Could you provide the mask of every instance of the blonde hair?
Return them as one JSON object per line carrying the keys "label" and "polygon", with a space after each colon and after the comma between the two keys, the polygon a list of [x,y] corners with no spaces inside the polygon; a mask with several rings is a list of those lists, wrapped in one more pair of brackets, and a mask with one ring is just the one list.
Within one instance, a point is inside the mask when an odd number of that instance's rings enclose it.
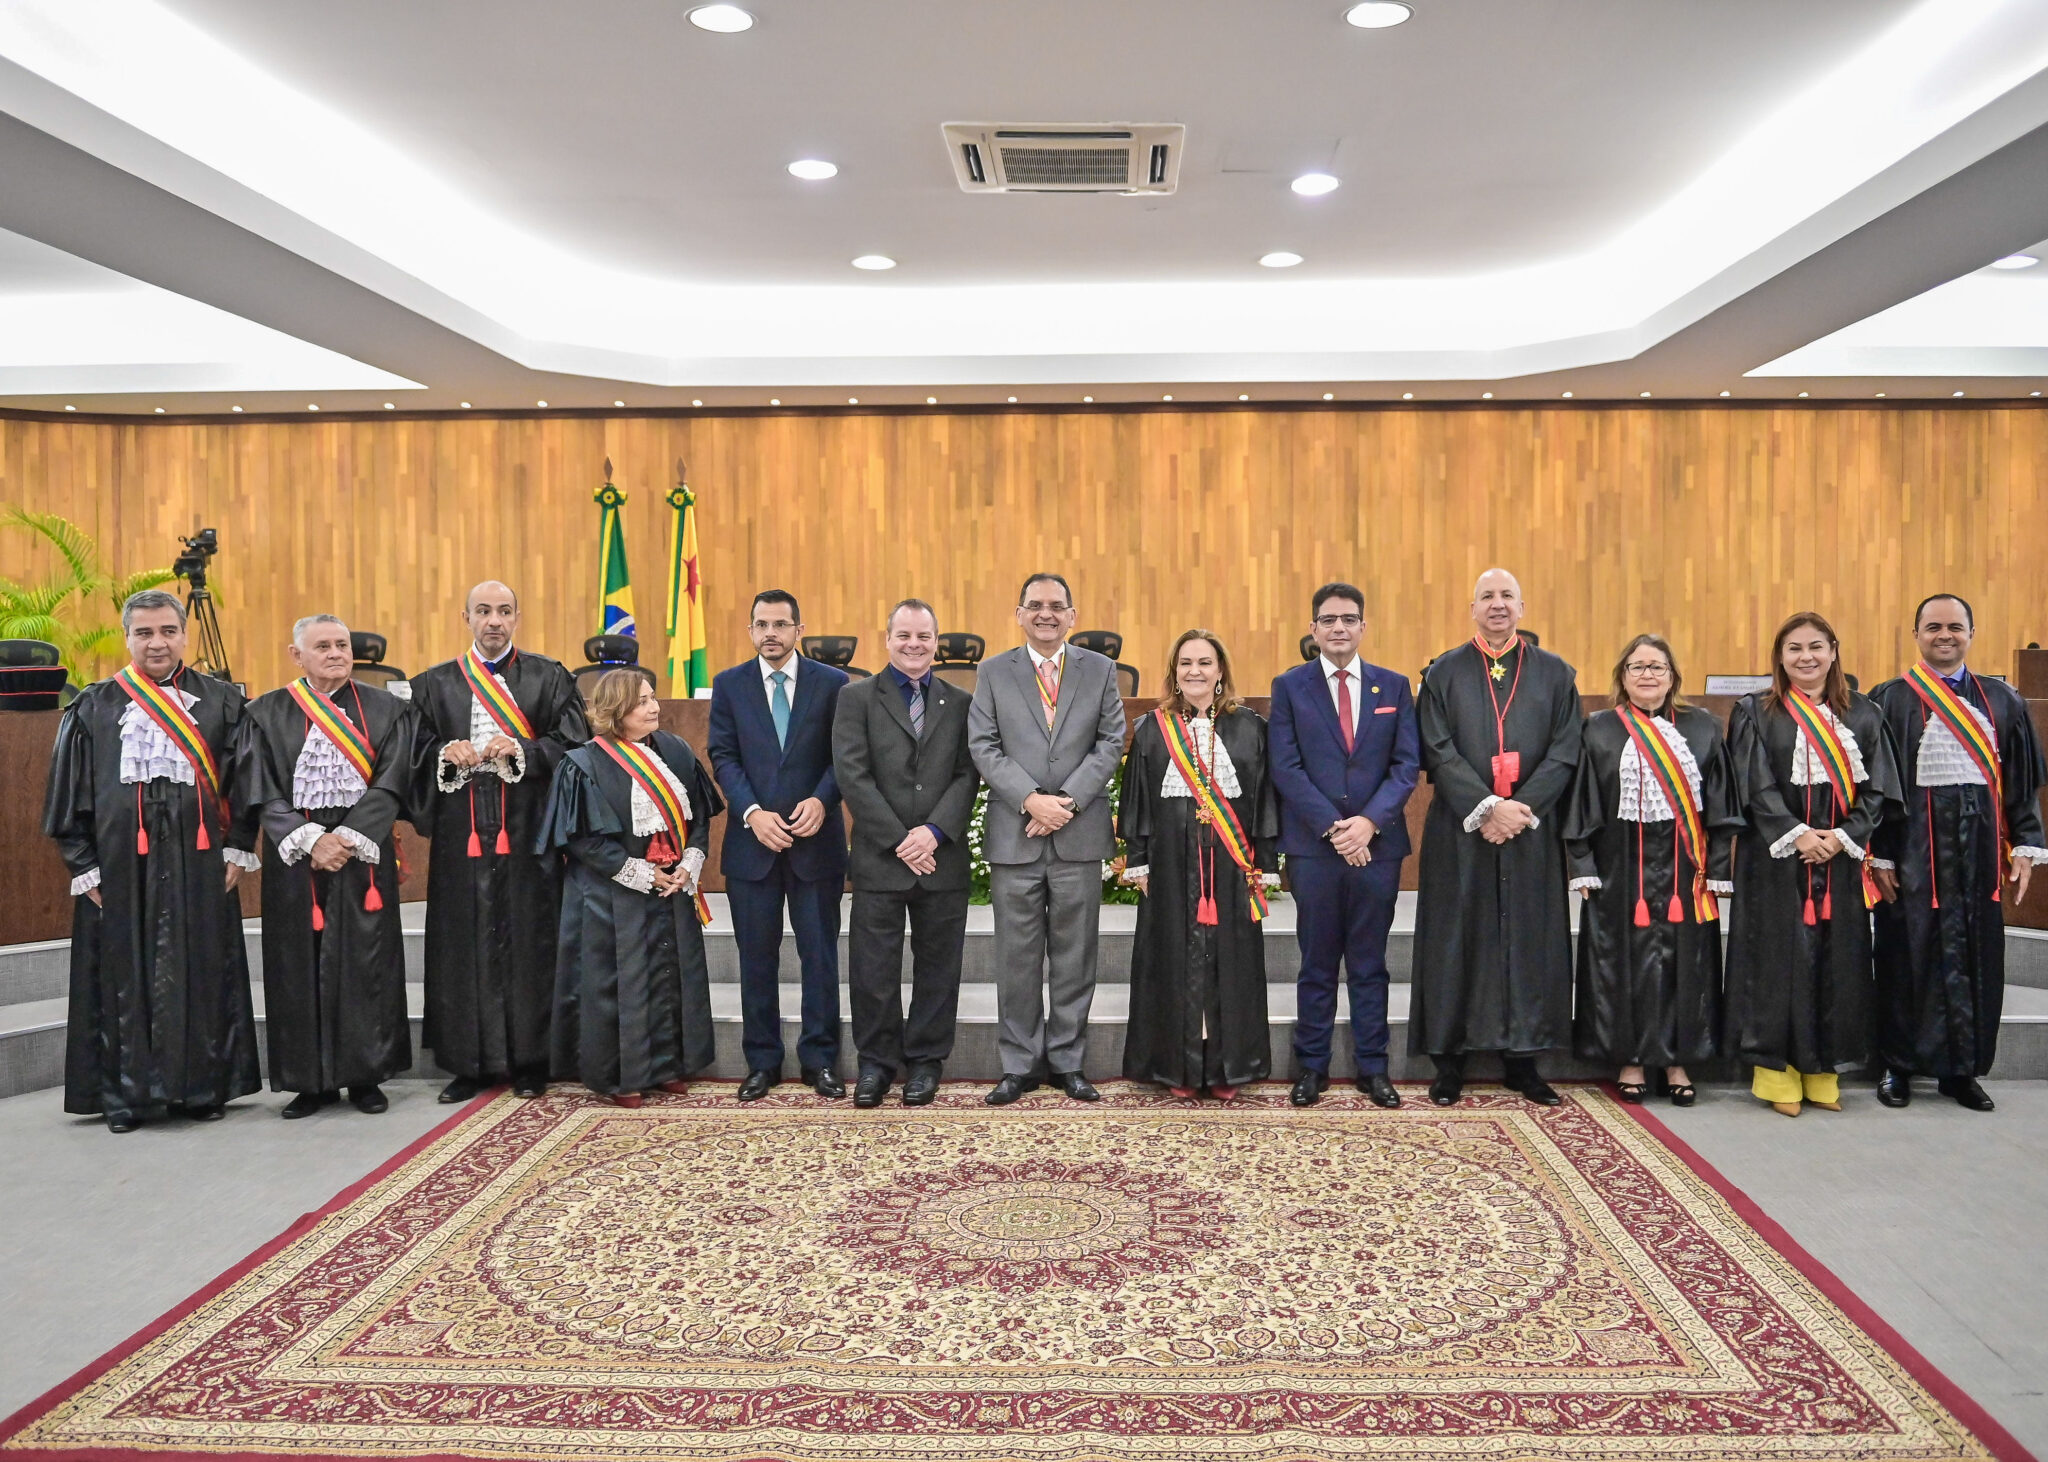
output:
{"label": "blonde hair", "polygon": [[623,719],[639,702],[643,693],[649,688],[647,678],[637,668],[619,668],[608,671],[597,680],[589,698],[588,719],[596,734],[614,737],[621,736]]}
{"label": "blonde hair", "polygon": [[1219,677],[1212,703],[1213,713],[1220,718],[1233,710],[1240,704],[1233,680],[1229,656],[1222,642],[1213,632],[1200,628],[1184,631],[1175,641],[1166,659],[1165,681],[1167,693],[1162,703],[1163,708],[1174,713],[1187,714],[1191,709],[1180,691],[1176,675],[1179,653],[1190,642],[1199,640],[1208,644],[1216,655]]}

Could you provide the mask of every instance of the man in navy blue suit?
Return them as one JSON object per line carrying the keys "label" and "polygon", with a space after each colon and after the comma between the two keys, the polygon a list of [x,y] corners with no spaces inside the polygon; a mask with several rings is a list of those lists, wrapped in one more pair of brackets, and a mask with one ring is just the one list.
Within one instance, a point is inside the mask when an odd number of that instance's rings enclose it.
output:
{"label": "man in navy blue suit", "polygon": [[847,870],[847,839],[832,759],[832,730],[839,695],[849,676],[797,653],[803,626],[796,598],[773,588],[754,597],[748,631],[759,656],[714,677],[708,741],[709,760],[729,809],[721,857],[740,964],[744,1053],[749,1072],[737,1092],[741,1101],[757,1100],[781,1080],[784,1057],[779,999],[779,961],[785,904],[801,964],[802,1009],[798,1056],[803,1081],[821,1096],[838,1100],[846,1090],[836,1071],[840,1033],[838,947],[841,894]]}
{"label": "man in navy blue suit", "polygon": [[1273,681],[1270,714],[1270,762],[1281,811],[1281,842],[1297,907],[1297,937],[1301,956],[1294,1049],[1298,1074],[1290,1098],[1295,1106],[1313,1105],[1327,1087],[1341,960],[1348,984],[1358,1089],[1381,1107],[1399,1107],[1402,1100],[1387,1075],[1388,1040],[1386,947],[1396,903],[1401,862],[1412,851],[1403,810],[1420,777],[1420,740],[1412,691],[1404,674],[1366,663],[1356,654],[1365,629],[1363,592],[1348,583],[1330,583],[1314,591],[1311,632],[1320,652],[1317,659],[1288,671]]}

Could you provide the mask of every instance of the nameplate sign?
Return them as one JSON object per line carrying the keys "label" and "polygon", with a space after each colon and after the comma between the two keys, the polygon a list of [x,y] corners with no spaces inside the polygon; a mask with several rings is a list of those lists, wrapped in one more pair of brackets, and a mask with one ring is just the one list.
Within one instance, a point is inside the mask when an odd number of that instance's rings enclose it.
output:
{"label": "nameplate sign", "polygon": [[1705,683],[1705,693],[1709,695],[1740,696],[1769,690],[1773,683],[1771,675],[1707,675]]}

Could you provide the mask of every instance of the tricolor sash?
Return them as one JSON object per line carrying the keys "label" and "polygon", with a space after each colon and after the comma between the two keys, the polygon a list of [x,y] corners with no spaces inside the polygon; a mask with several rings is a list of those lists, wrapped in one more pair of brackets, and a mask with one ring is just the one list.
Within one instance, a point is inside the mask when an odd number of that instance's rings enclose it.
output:
{"label": "tricolor sash", "polygon": [[[1821,761],[1831,783],[1839,813],[1846,813],[1856,801],[1856,787],[1846,748],[1820,707],[1795,686],[1787,685],[1783,703],[1816,758]],[[1874,908],[1880,899],[1867,859],[1861,861],[1861,885],[1866,909]],[[1809,895],[1807,922],[1812,923],[1811,899]]]}
{"label": "tricolor sash", "polygon": [[[1176,768],[1226,853],[1240,870],[1248,874],[1256,869],[1255,853],[1228,800],[1218,794],[1196,753],[1185,720],[1178,714],[1155,708],[1153,714]],[[1267,916],[1269,906],[1262,887],[1254,886],[1249,889],[1250,916],[1256,922]],[[1213,899],[1206,920],[1198,909],[1198,922],[1214,924]]]}
{"label": "tricolor sash", "polygon": [[1967,706],[1939,674],[1919,661],[1907,671],[1905,679],[1930,714],[1942,722],[1982,774],[1994,805],[1997,822],[1997,856],[1992,901],[2000,901],[2000,885],[2008,875],[2011,850],[2003,801],[2002,764],[1997,750]]}
{"label": "tricolor sash", "polygon": [[472,691],[487,713],[504,734],[515,739],[531,740],[536,738],[530,722],[505,685],[478,656],[473,645],[461,658],[462,671]]}
{"label": "tricolor sash", "polygon": [[318,729],[341,753],[367,785],[373,778],[375,757],[365,732],[359,731],[338,709],[330,699],[313,688],[308,679],[303,677],[287,686],[288,691],[304,713],[310,726]]}
{"label": "tricolor sash", "polygon": [[[652,751],[636,743],[600,736],[592,742],[610,756],[649,797],[680,848],[687,840],[690,825],[668,780],[657,766]],[[712,920],[711,910],[700,886],[695,895],[695,906],[700,924],[708,925]]]}
{"label": "tricolor sash", "polygon": [[[1675,814],[1677,838],[1694,865],[1693,900],[1697,923],[1718,921],[1718,902],[1707,886],[1707,840],[1699,803],[1664,737],[1633,704],[1615,708],[1640,757]],[[1682,909],[1675,887],[1667,914],[1669,922],[1681,922]]]}
{"label": "tricolor sash", "polygon": [[[228,820],[222,803],[220,777],[213,751],[182,702],[151,677],[137,673],[131,664],[116,672],[113,679],[150,720],[158,726],[193,767],[198,783],[199,825],[194,847],[203,851],[211,847],[206,818],[206,795],[211,793],[216,808],[221,810],[224,831]],[[147,854],[147,836],[138,819],[138,854]]]}

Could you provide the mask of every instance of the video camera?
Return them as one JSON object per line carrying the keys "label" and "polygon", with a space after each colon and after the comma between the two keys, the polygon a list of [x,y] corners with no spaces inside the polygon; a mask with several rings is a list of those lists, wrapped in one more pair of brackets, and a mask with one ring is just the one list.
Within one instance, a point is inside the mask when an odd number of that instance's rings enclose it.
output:
{"label": "video camera", "polygon": [[205,589],[206,567],[207,561],[219,552],[217,529],[207,526],[191,537],[180,537],[178,541],[185,546],[184,551],[174,560],[172,571],[175,576],[187,580],[195,591]]}

